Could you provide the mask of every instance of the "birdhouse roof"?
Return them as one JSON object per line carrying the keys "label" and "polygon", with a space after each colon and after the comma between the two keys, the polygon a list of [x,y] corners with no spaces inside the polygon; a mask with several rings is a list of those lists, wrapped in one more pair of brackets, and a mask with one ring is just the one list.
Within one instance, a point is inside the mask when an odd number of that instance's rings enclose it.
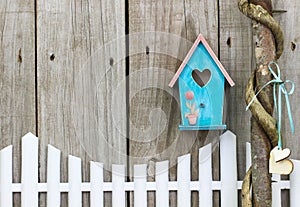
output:
{"label": "birdhouse roof", "polygon": [[230,85],[230,86],[234,86],[235,84],[229,75],[226,70],[221,63],[213,51],[204,38],[202,34],[199,34],[199,35],[194,43],[192,47],[183,61],[176,73],[172,79],[169,84],[170,87],[173,87],[175,83],[179,77],[184,68],[190,59],[200,42],[202,42],[202,43],[207,50],[210,55],[222,73]]}

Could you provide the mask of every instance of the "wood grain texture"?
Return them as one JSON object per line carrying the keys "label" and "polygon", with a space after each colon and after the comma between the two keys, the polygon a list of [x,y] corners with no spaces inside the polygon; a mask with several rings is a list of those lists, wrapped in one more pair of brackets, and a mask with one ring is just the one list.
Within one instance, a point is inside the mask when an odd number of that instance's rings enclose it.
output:
{"label": "wood grain texture", "polygon": [[298,136],[296,135],[300,133],[300,127],[299,129],[300,122],[299,118],[300,110],[298,106],[300,100],[299,91],[300,79],[298,66],[299,58],[300,58],[299,49],[300,37],[299,32],[300,30],[298,26],[300,24],[300,20],[297,14],[300,7],[300,2],[294,0],[287,4],[283,1],[279,0],[280,1],[274,1],[274,9],[279,9],[286,10],[286,13],[278,14],[274,13],[274,18],[278,21],[282,28],[285,36],[284,52],[282,56],[278,61],[281,71],[283,80],[288,79],[294,81],[296,88],[295,92],[289,98],[291,106],[295,128],[295,134],[292,136],[287,114],[285,102],[283,103],[283,107],[285,110],[283,116],[284,126],[283,133],[285,134],[286,140],[283,141],[284,146],[290,148],[292,153],[291,156],[294,159],[300,159],[300,148],[298,147],[300,143]]}
{"label": "wood grain texture", "polygon": [[238,167],[238,177],[240,180],[244,178],[246,171],[244,163],[245,163],[246,156],[245,143],[250,141],[250,117],[251,113],[245,111],[246,106],[245,101],[245,89],[251,72],[254,68],[252,61],[252,30],[251,21],[240,12],[237,6],[237,1],[226,0],[222,0],[219,5],[220,7],[220,59],[236,84],[234,87],[228,89],[226,98],[227,102],[227,121],[228,129],[234,132],[237,136]]}
{"label": "wood grain texture", "polygon": [[[129,128],[130,175],[133,174],[133,165],[139,163],[144,163],[148,164],[148,180],[154,180],[155,162],[162,160],[170,160],[170,180],[176,180],[176,161],[179,156],[191,151],[192,155],[192,179],[198,178],[198,149],[206,143],[213,142],[215,147],[217,146],[218,132],[179,132],[178,127],[180,123],[180,110],[178,100],[178,88],[170,89],[168,84],[195,40],[200,32],[201,32],[216,54],[218,54],[218,14],[217,1],[182,1],[174,0],[162,1],[140,0],[131,0],[129,3],[129,70],[129,119],[130,123]],[[170,191],[170,206],[177,206],[176,201],[176,193]],[[154,194],[148,192],[148,206],[155,206]],[[192,206],[198,206],[198,194],[193,193]],[[218,161],[214,164],[218,167]]]}
{"label": "wood grain texture", "polygon": [[[300,147],[299,149],[300,142],[298,134],[300,133],[300,119],[298,118],[300,114],[299,103],[300,102],[299,89],[300,81],[299,64],[300,52],[299,54],[300,38],[300,31],[299,27],[300,21],[299,17],[298,12],[300,8],[300,2],[295,0],[292,1],[287,4],[284,0],[273,1],[273,10],[285,10],[288,12],[282,13],[274,13],[274,17],[279,23],[282,28],[284,35],[284,49],[283,53],[281,57],[278,61],[279,66],[281,69],[282,79],[288,79],[294,81],[296,88],[295,92],[289,97],[293,118],[295,129],[295,133],[292,135],[287,115],[285,100],[283,103],[283,116],[282,114],[283,127],[282,132],[285,136],[285,140],[283,140],[283,146],[288,147],[291,151],[291,159],[300,159]],[[289,197],[288,191],[283,191],[282,200],[282,206],[285,207],[290,206]]]}
{"label": "wood grain texture", "polygon": [[[13,182],[21,182],[21,162],[20,158],[21,148],[21,137],[30,131],[34,134],[36,129],[35,106],[35,35],[34,12],[34,2],[29,0],[23,1],[1,1],[0,14],[0,58],[1,62],[0,67],[0,145],[1,149],[11,144],[13,145],[14,156],[13,159]],[[14,196],[14,204],[20,207],[20,194]]]}
{"label": "wood grain texture", "polygon": [[[67,164],[66,159],[68,154],[79,157],[83,160],[82,171],[83,181],[89,181],[89,171],[88,160],[102,161],[106,170],[105,179],[109,181],[111,177],[109,172],[112,164],[126,164],[126,100],[125,83],[125,14],[124,1],[99,0],[70,1],[38,0],[37,19],[38,25],[37,36],[38,64],[37,68],[38,104],[38,133],[41,140],[40,155],[40,171],[39,175],[41,183],[46,181],[46,152],[45,148],[49,143],[58,148],[62,151],[62,159],[61,170],[62,174],[61,181],[67,182]],[[83,195],[83,206],[88,206],[88,195]],[[62,195],[62,206],[67,206],[66,195]],[[105,205],[110,206],[108,199]],[[112,197],[107,195],[106,199]],[[45,201],[41,200],[41,205]]]}

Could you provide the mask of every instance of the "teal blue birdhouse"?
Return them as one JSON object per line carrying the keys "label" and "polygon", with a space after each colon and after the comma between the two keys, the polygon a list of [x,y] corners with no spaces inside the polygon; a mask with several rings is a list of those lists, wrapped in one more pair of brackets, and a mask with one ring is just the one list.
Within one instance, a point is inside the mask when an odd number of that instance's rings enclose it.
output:
{"label": "teal blue birdhouse", "polygon": [[219,130],[226,129],[226,126],[223,122],[223,113],[224,95],[225,81],[227,81],[231,87],[235,84],[212,50],[202,35],[200,34],[190,50],[176,73],[169,84],[172,88],[178,79],[179,89],[181,113],[181,124],[179,127],[180,130]]}

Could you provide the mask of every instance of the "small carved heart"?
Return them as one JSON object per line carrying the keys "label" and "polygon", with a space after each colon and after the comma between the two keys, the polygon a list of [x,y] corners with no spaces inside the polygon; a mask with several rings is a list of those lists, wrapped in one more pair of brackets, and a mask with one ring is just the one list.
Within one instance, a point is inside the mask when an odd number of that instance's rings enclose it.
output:
{"label": "small carved heart", "polygon": [[279,149],[277,145],[271,152],[273,153],[273,155],[275,162],[278,162],[285,159],[289,157],[291,153],[290,149],[287,148],[282,150],[283,149]]}
{"label": "small carved heart", "polygon": [[194,69],[192,72],[192,77],[195,82],[201,87],[203,87],[210,81],[211,77],[211,73],[209,69],[204,69],[202,72],[198,69]]}
{"label": "small carved heart", "polygon": [[272,152],[272,150],[270,154],[269,165],[269,173],[273,173],[277,174],[286,175],[290,174],[293,170],[294,167],[293,162],[287,159],[282,160],[278,162],[275,162],[274,156]]}

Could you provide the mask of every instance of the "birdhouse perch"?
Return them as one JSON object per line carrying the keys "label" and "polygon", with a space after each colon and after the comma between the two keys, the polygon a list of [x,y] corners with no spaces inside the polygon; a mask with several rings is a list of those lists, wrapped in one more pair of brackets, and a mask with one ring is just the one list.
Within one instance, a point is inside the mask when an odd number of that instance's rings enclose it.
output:
{"label": "birdhouse perch", "polygon": [[226,125],[223,122],[223,112],[224,96],[225,78],[231,87],[235,84],[212,50],[202,35],[200,34],[196,40],[174,76],[169,84],[172,88],[178,79],[179,84],[179,88],[181,112],[181,124],[179,127],[180,130],[219,130],[226,129]]}

